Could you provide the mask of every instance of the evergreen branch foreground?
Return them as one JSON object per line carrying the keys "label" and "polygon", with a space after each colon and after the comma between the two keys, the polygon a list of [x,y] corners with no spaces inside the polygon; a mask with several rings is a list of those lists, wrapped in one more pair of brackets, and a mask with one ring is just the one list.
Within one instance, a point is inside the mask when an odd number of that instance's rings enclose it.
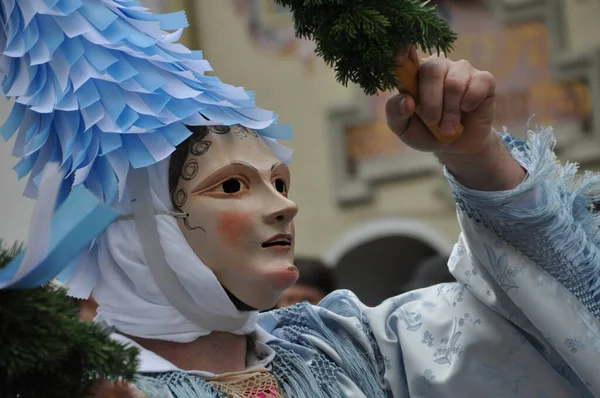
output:
{"label": "evergreen branch foreground", "polygon": [[[75,398],[91,396],[93,389],[101,379],[115,381],[119,380],[132,381],[137,370],[137,349],[127,347],[110,339],[107,332],[97,325],[79,320],[76,304],[67,295],[65,289],[47,285],[38,288],[27,290],[0,290],[0,398]],[[21,250],[19,245],[7,248],[0,239],[0,270]]]}
{"label": "evergreen branch foreground", "polygon": [[316,54],[335,70],[337,80],[345,86],[350,82],[357,83],[368,95],[397,88],[399,84],[395,73],[394,56],[400,51],[412,44],[423,51],[450,52],[457,37],[444,19],[437,15],[435,6],[429,5],[430,1],[414,0],[274,0],[277,4],[290,8],[294,21],[296,36],[313,40],[316,44]]}

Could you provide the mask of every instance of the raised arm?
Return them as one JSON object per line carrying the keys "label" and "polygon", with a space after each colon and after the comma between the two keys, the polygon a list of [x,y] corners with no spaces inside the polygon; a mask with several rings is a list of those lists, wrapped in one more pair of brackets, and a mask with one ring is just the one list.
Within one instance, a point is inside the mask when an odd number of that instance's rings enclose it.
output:
{"label": "raised arm", "polygon": [[451,144],[444,146],[435,139],[420,120],[412,117],[415,106],[415,99],[402,93],[387,104],[387,114],[390,127],[407,144],[419,150],[433,152],[445,166],[445,172],[455,195],[462,234],[450,261],[450,269],[460,284],[481,302],[516,326],[538,345],[538,350],[554,368],[573,385],[582,383],[594,394],[600,393],[600,384],[596,381],[600,366],[600,218],[594,207],[600,196],[600,176],[587,173],[578,177],[576,164],[561,166],[553,152],[554,140],[551,127],[530,131],[527,142],[493,130],[494,80],[490,73],[478,71],[465,61],[453,62],[445,58],[432,57],[424,61],[420,76],[420,112],[431,117],[427,122],[440,124],[447,135],[452,136],[459,119],[464,125],[464,133]]}
{"label": "raised arm", "polygon": [[[393,98],[387,104],[388,125],[409,146],[422,151],[433,152],[446,167],[446,172],[465,222],[471,222],[484,227],[509,244],[550,274],[583,303],[593,315],[600,318],[600,300],[598,300],[600,259],[600,218],[591,211],[591,206],[600,191],[600,177],[590,175],[580,180],[575,180],[576,167],[572,165],[561,168],[552,152],[553,138],[550,129],[531,134],[529,144],[504,134],[499,134],[492,128],[494,109],[494,78],[490,73],[477,70],[466,61],[451,62],[448,58],[433,56],[424,61],[420,71],[420,99],[421,114],[429,116],[428,123],[441,124],[443,133],[452,136],[459,121],[464,123],[464,133],[453,143],[445,146],[436,140],[420,120],[412,117],[415,107],[415,99],[403,93]],[[417,55],[413,51],[399,56],[398,62]]]}

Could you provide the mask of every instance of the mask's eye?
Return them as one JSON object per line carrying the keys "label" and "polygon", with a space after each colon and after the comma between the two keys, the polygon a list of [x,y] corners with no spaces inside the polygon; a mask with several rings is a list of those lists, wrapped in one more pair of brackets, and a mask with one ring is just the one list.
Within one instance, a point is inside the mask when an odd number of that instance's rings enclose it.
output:
{"label": "mask's eye", "polygon": [[278,178],[273,181],[273,185],[278,192],[284,195],[287,195],[288,191],[288,188],[286,183],[285,180],[281,179],[282,178]]}
{"label": "mask's eye", "polygon": [[248,188],[245,182],[238,178],[231,178],[221,183],[220,187],[224,193],[229,194],[233,194],[241,192],[244,189],[248,189]]}

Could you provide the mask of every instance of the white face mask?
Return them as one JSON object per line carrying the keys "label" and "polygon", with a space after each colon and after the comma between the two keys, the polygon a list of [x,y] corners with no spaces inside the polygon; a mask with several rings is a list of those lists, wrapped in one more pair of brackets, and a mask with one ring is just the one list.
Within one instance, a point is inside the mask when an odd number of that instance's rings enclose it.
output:
{"label": "white face mask", "polygon": [[206,137],[191,142],[190,149],[173,196],[175,205],[190,216],[180,222],[180,226],[187,242],[204,264],[210,268],[223,286],[244,303],[257,309],[269,309],[276,305],[282,292],[296,281],[299,273],[293,264],[294,254],[294,229],[293,220],[297,212],[297,205],[287,198],[290,182],[290,173],[288,167],[277,159],[267,144],[255,132],[239,126],[226,127],[212,127]]}

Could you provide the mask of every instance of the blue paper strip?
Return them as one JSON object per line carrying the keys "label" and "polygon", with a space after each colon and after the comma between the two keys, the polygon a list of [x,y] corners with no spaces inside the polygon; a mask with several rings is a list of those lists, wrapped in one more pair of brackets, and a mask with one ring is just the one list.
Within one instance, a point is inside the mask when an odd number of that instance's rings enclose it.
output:
{"label": "blue paper strip", "polygon": [[127,30],[128,25],[123,23],[121,20],[115,20],[111,25],[106,28],[103,32],[104,37],[110,42],[114,44],[119,43],[127,38],[127,37],[131,32],[128,28]]}
{"label": "blue paper strip", "polygon": [[25,45],[23,36],[17,33],[20,28],[19,14],[14,12],[11,16],[11,24],[15,30],[14,33],[14,37],[11,38],[12,34],[9,32],[7,45],[4,50],[4,53],[19,56],[22,52]]}
{"label": "blue paper strip", "polygon": [[99,30],[103,31],[116,20],[120,17],[117,15],[108,8],[101,2],[86,2],[78,11],[95,27]]}
{"label": "blue paper strip", "polygon": [[139,93],[138,95],[144,102],[154,113],[159,114],[172,99],[171,97],[167,95],[163,91],[163,95],[151,94]]}
{"label": "blue paper strip", "polygon": [[110,50],[100,46],[95,45],[91,43],[84,39],[82,42],[84,49],[84,55],[89,62],[100,72],[104,71],[110,66],[117,62],[118,62],[118,58],[112,54]]}
{"label": "blue paper strip", "polygon": [[160,88],[165,82],[164,78],[154,69],[150,67],[148,63],[143,60],[136,59],[130,56],[129,60],[132,66],[137,69],[140,73],[133,78],[146,90],[150,92],[153,92]]}
{"label": "blue paper strip", "polygon": [[190,130],[182,123],[175,123],[164,127],[160,129],[160,133],[164,135],[171,144],[171,145],[176,146],[187,139],[192,134]]}
{"label": "blue paper strip", "polygon": [[2,82],[2,89],[5,96],[9,95],[9,92],[15,81],[19,73],[21,68],[20,63],[16,60],[11,60],[10,62],[11,66],[8,72],[5,76]]}
{"label": "blue paper strip", "polygon": [[141,142],[137,136],[133,134],[123,135],[123,147],[125,150],[132,166],[135,168],[143,168],[155,163],[156,161],[147,149],[145,145]]}
{"label": "blue paper strip", "polygon": [[81,86],[75,93],[78,100],[79,104],[82,109],[87,107],[101,100],[100,94],[93,80],[89,80]]}
{"label": "blue paper strip", "polygon": [[67,59],[71,68],[84,54],[84,47],[79,37],[72,38],[66,38],[60,48]]}
{"label": "blue paper strip", "polygon": [[7,141],[12,137],[19,127],[25,114],[26,108],[25,106],[17,103],[15,103],[11,112],[8,118],[4,124],[0,128],[0,133],[3,139]]}
{"label": "blue paper strip", "polygon": [[192,99],[183,99],[181,100],[173,101],[168,105],[168,109],[176,116],[181,119],[185,119],[193,114],[198,112],[198,103]]}
{"label": "blue paper strip", "polygon": [[112,83],[100,80],[97,80],[95,83],[100,96],[102,102],[105,108],[108,112],[112,120],[117,120],[120,115],[126,107],[126,103],[123,94],[118,86]]}
{"label": "blue paper strip", "polygon": [[119,61],[107,68],[107,73],[112,77],[118,82],[122,82],[137,75],[139,73],[126,59],[123,55],[114,54],[119,58]]}
{"label": "blue paper strip", "polygon": [[26,289],[33,288],[43,285],[59,274],[61,270],[70,265],[73,260],[84,250],[89,247],[89,243],[105,230],[117,218],[117,213],[108,207],[100,204],[97,198],[87,190],[82,187],[76,187],[65,201],[55,213],[52,223],[50,249],[45,258],[26,276],[10,287],[16,289]]}
{"label": "blue paper strip", "polygon": [[45,65],[41,66],[30,66],[30,70],[34,77],[33,78],[30,84],[27,95],[30,97],[34,97],[38,95],[42,90],[46,84],[47,70],[46,66]]}
{"label": "blue paper strip", "polygon": [[272,125],[258,131],[258,133],[266,137],[272,138],[280,140],[293,140],[293,130],[291,125],[281,124],[275,124],[277,125]]}
{"label": "blue paper strip", "polygon": [[45,43],[50,53],[53,54],[61,45],[65,41],[65,36],[61,29],[51,16],[43,15],[38,15],[38,21],[40,33],[41,38]]}
{"label": "blue paper strip", "polygon": [[15,167],[13,168],[17,174],[17,178],[20,180],[25,176],[30,173],[38,157],[38,153],[37,152],[28,156],[22,157]]}
{"label": "blue paper strip", "polygon": [[104,199],[105,203],[111,203],[113,199],[115,199],[118,193],[118,181],[109,161],[105,157],[101,156],[102,157],[97,158],[94,165],[94,169],[103,187],[104,195]]}
{"label": "blue paper strip", "polygon": [[38,26],[36,21],[34,18],[25,29],[22,33],[25,44],[23,53],[25,54],[31,50],[38,41],[40,39]]}
{"label": "blue paper strip", "polygon": [[48,8],[52,9],[59,1],[60,0],[44,0],[44,2]]}
{"label": "blue paper strip", "polygon": [[50,134],[50,125],[46,124],[45,126],[40,126],[36,131],[36,133],[31,141],[25,145],[24,150],[24,155],[27,156],[38,151],[46,142]]}
{"label": "blue paper strip", "polygon": [[103,187],[102,183],[93,168],[89,171],[85,181],[86,183],[86,188],[93,194],[102,201],[104,201]]}
{"label": "blue paper strip", "polygon": [[118,126],[122,129],[123,132],[127,132],[130,128],[136,122],[139,117],[139,114],[131,109],[130,107],[126,107],[123,111],[119,117],[116,122]]}
{"label": "blue paper strip", "polygon": [[166,14],[158,15],[136,11],[126,9],[122,12],[133,19],[147,21],[156,21],[160,23],[161,29],[168,30],[176,30],[188,27],[189,25],[184,11]]}
{"label": "blue paper strip", "polygon": [[[99,154],[102,156],[107,154],[115,150],[116,150],[122,146],[122,140],[120,134],[108,133],[98,133],[94,132],[99,136],[100,142],[100,147],[101,149]],[[96,127],[93,128],[96,129]]]}
{"label": "blue paper strip", "polygon": [[60,0],[56,7],[58,9],[67,15],[79,9],[83,4],[81,0]]}
{"label": "blue paper strip", "polygon": [[154,130],[159,128],[164,127],[164,123],[160,122],[157,118],[151,116],[143,115],[139,115],[139,117],[134,124],[135,126],[145,130]]}

